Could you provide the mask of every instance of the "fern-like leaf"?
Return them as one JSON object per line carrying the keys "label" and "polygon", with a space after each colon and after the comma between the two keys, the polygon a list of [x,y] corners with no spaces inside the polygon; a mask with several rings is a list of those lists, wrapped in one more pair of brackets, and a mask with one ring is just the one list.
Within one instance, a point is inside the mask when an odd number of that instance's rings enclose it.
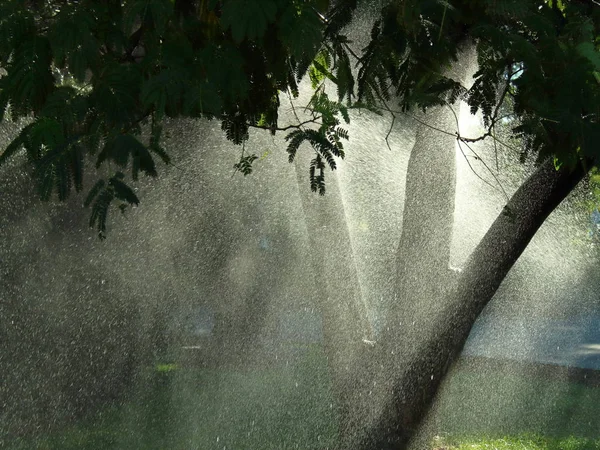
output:
{"label": "fern-like leaf", "polygon": [[114,190],[110,189],[104,189],[97,197],[92,207],[92,211],[90,217],[89,226],[92,227],[96,226],[98,233],[98,237],[102,240],[106,238],[106,227],[109,207],[114,198]]}
{"label": "fern-like leaf", "polygon": [[258,156],[254,154],[250,155],[241,157],[239,162],[233,166],[236,171],[240,171],[244,176],[248,175],[252,173],[253,169],[252,165],[254,161],[258,159]]}
{"label": "fern-like leaf", "polygon": [[157,177],[157,173],[154,161],[147,147],[136,138],[129,134],[119,134],[109,139],[108,139],[97,158],[96,167],[100,167],[106,160],[111,160],[120,167],[124,168],[127,166],[130,155],[132,162],[132,178],[137,181],[140,170],[150,176]]}
{"label": "fern-like leaf", "polygon": [[97,228],[99,239],[106,239],[106,228],[109,209],[112,202],[116,199],[126,203],[120,206],[122,212],[127,205],[139,205],[139,199],[132,189],[123,182],[124,176],[123,172],[118,172],[107,181],[99,180],[90,191],[87,196],[84,205],[87,207],[92,205],[92,210],[90,215],[89,226]]}
{"label": "fern-like leaf", "polygon": [[285,138],[286,141],[289,142],[286,150],[289,156],[288,159],[290,163],[294,162],[297,152],[300,146],[307,138],[307,137],[303,130],[294,130],[287,134]]}
{"label": "fern-like leaf", "polygon": [[84,202],[84,207],[89,207],[90,205],[100,192],[105,186],[106,184],[105,180],[101,179],[102,180],[98,180],[90,190]]}
{"label": "fern-like leaf", "polygon": [[249,128],[246,117],[240,114],[225,115],[222,120],[222,130],[225,131],[227,139],[233,142],[234,144],[239,145],[244,141],[248,140],[249,136],[248,132]]}
{"label": "fern-like leaf", "polygon": [[119,172],[109,180],[109,185],[113,187],[114,191],[114,197],[125,202],[131,205],[139,205],[139,200],[133,190],[123,182],[124,174]]}
{"label": "fern-like leaf", "polygon": [[4,164],[20,150],[22,149],[28,137],[31,128],[35,126],[35,123],[25,126],[20,132],[11,142],[6,148],[0,155],[0,167]]}
{"label": "fern-like leaf", "polygon": [[310,184],[312,192],[317,192],[321,195],[325,195],[326,191],[325,182],[325,177],[324,173],[325,165],[321,157],[318,153],[315,158],[311,162],[309,169]]}

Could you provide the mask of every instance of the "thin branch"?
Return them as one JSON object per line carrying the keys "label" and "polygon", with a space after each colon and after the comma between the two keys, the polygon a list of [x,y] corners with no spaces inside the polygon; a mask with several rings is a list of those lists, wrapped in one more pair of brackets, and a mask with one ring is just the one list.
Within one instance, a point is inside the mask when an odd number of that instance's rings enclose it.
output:
{"label": "thin branch", "polygon": [[297,112],[294,105],[292,97],[290,94],[289,89],[287,91],[288,99],[289,99],[293,114],[298,122],[301,122]]}
{"label": "thin branch", "polygon": [[494,153],[495,159],[496,171],[500,172],[499,171],[499,167],[498,152],[497,144],[495,136],[495,128],[496,127],[492,128],[492,138],[494,145]]}
{"label": "thin branch", "polygon": [[[506,192],[498,178],[487,164],[473,149],[467,142],[464,143],[467,147],[473,154],[476,159],[479,160],[492,176],[496,182],[505,198],[507,202],[510,198]],[[489,183],[486,183],[492,186],[495,190],[499,190],[493,186]],[[460,140],[459,142],[459,147],[460,145]]]}
{"label": "thin branch", "polygon": [[359,62],[361,61],[361,59],[352,49],[348,44],[347,42],[344,42],[343,45],[350,54]]}
{"label": "thin branch", "polygon": [[380,99],[384,105],[385,109],[392,115],[392,120],[390,124],[390,127],[385,137],[385,141],[387,146],[390,151],[392,151],[391,147],[389,143],[389,137],[393,129],[393,127],[395,123],[396,117],[395,113],[391,110],[384,99],[380,98]]}
{"label": "thin branch", "polygon": [[[398,114],[402,114],[412,119],[420,124],[440,133],[454,137],[458,137],[463,142],[473,142],[470,140],[454,133],[442,129],[432,125],[413,115],[406,112],[389,109],[388,112]],[[508,144],[494,135],[495,136],[491,136],[494,140],[496,142],[510,150],[517,153],[520,151],[516,148]],[[480,139],[476,140],[479,141]]]}
{"label": "thin branch", "polygon": [[[460,137],[460,124],[458,116],[452,107],[448,102],[447,106],[450,110],[454,116],[456,123],[457,130],[456,137],[461,153],[466,154],[462,151],[461,142],[462,141],[472,153],[475,157],[478,160],[482,163],[484,167],[492,176],[498,185],[501,191],[506,198],[508,202],[509,198],[506,192],[498,178],[495,174],[483,159],[475,152],[471,146]],[[490,183],[485,180],[478,174],[474,172],[476,176],[496,190],[498,189]],[[467,161],[472,171],[473,169],[472,165]]]}
{"label": "thin branch", "polygon": [[[487,185],[491,187],[492,189],[497,190],[497,187],[492,184],[488,181],[484,179],[481,175],[479,175],[470,162],[467,156],[462,148],[461,142],[462,141],[458,140],[458,145],[461,152],[464,158],[470,169],[473,173],[476,176],[483,182]],[[469,145],[467,144],[465,143],[465,145]]]}
{"label": "thin branch", "polygon": [[495,143],[497,142],[498,143],[510,150],[516,153],[520,153],[520,151],[515,147],[506,143],[502,140],[500,139],[494,134],[495,135],[491,136]]}
{"label": "thin branch", "polygon": [[510,86],[510,79],[513,74],[512,70],[507,77],[507,81],[496,105],[489,124],[488,130],[482,135],[476,138],[467,138],[461,137],[461,140],[466,143],[468,142],[472,143],[480,141],[492,135],[494,126],[500,118],[498,116],[500,109],[509,90]]}
{"label": "thin branch", "polygon": [[[322,118],[321,116],[317,116],[313,118],[296,124],[289,125],[284,127],[273,127],[253,124],[249,123],[247,124],[249,127],[266,130],[273,131],[286,131],[292,129],[299,129],[306,125],[310,123],[315,123]],[[298,118],[296,114],[296,118]]]}
{"label": "thin branch", "polygon": [[450,103],[446,102],[446,106],[449,108],[453,115],[455,119],[456,125],[456,136],[459,137],[460,137],[460,124],[459,119],[457,114]]}
{"label": "thin branch", "polygon": [[456,138],[457,137],[456,133],[452,133],[442,129],[434,126],[424,121],[413,115],[407,113],[403,113],[417,122],[433,130]]}

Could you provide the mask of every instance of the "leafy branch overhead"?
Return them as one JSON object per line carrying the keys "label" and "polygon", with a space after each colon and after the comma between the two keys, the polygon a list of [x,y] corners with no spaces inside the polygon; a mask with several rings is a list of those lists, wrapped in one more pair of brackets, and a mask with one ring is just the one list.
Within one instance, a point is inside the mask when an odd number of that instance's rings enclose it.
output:
{"label": "leafy branch overhead", "polygon": [[[168,165],[171,157],[161,145],[161,124],[164,118],[190,117],[220,120],[226,137],[238,145],[248,140],[248,126],[268,127],[273,133],[276,128],[280,92],[297,92],[298,84],[323,44],[328,2],[285,0],[129,0],[113,2],[94,0],[19,1],[7,0],[0,3],[0,69],[0,120],[25,118],[32,121],[0,155],[0,165],[25,147],[42,199],[49,200],[55,192],[60,200],[66,199],[74,187],[77,192],[88,184],[83,171],[93,176],[115,167],[130,175],[126,178],[113,176],[94,204],[91,223],[98,223],[102,235],[106,226],[105,218],[111,202],[120,199],[118,186],[136,180],[140,174],[157,176],[157,158]],[[253,160],[246,158],[238,168],[248,174]],[[150,139],[141,139],[142,131],[149,130]]]}
{"label": "leafy branch overhead", "polygon": [[[162,145],[162,123],[165,118],[199,118],[220,120],[226,139],[245,146],[251,127],[287,133],[289,160],[293,161],[302,143],[310,144],[315,154],[309,168],[311,190],[325,193],[325,168],[336,169],[338,158],[343,158],[350,108],[387,109],[388,102],[397,102],[403,111],[452,103],[461,98],[469,104],[473,113],[481,113],[487,130],[481,138],[493,135],[501,110],[508,111],[524,144],[523,153],[556,156],[558,163],[572,167],[581,160],[597,162],[600,131],[598,120],[600,65],[598,33],[600,8],[585,0],[515,0],[500,2],[493,0],[400,0],[382,3],[367,46],[359,51],[344,32],[360,2],[353,0],[81,0],[5,0],[0,3],[0,120],[26,119],[28,124],[0,155],[0,166],[24,148],[41,198],[49,200],[54,194],[61,200],[106,176],[105,186],[92,205],[92,223],[105,235],[107,214],[112,202],[132,203],[121,188],[142,175],[157,176],[160,161],[168,165],[172,157]],[[298,96],[299,84],[305,77],[310,80],[314,94],[304,109],[309,119],[285,126],[279,124],[280,95]],[[447,74],[462,48],[475,42],[480,67],[469,90]],[[243,153],[234,170],[249,174],[256,159]],[[324,87],[334,85],[337,99],[330,99]],[[118,177],[112,172],[115,168],[128,176]]]}
{"label": "leafy branch overhead", "polygon": [[122,181],[125,175],[121,172],[118,172],[106,182],[100,179],[91,189],[83,205],[87,207],[92,205],[92,210],[89,222],[90,227],[96,226],[100,239],[106,238],[106,227],[109,208],[113,200],[121,200],[119,207],[122,213],[130,205],[139,205],[139,200],[131,188]]}

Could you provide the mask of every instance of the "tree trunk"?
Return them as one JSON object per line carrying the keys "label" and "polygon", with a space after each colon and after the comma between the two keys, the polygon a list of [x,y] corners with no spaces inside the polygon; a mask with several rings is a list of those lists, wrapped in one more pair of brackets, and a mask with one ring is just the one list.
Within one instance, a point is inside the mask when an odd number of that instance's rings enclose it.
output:
{"label": "tree trunk", "polygon": [[[397,257],[394,295],[384,306],[385,328],[375,347],[364,346],[356,350],[361,356],[356,360],[360,363],[352,369],[351,389],[345,389],[342,402],[352,404],[343,413],[340,419],[342,424],[341,448],[345,450],[358,448],[365,428],[377,427],[382,406],[387,400],[389,390],[398,365],[405,361],[397,358],[402,352],[395,348],[413,344],[405,339],[403,329],[407,325],[418,329],[422,320],[431,320],[431,316],[439,312],[454,278],[449,268],[450,252],[454,218],[456,175],[456,139],[452,132],[457,131],[457,113],[459,105],[458,101],[455,105],[430,108],[422,118],[427,125],[417,124],[415,140],[408,163],[401,237],[397,252]],[[475,68],[475,46],[466,41],[457,60],[446,75],[468,86]],[[432,127],[447,131],[452,134],[437,133]]]}
{"label": "tree trunk", "polygon": [[381,386],[374,395],[374,400],[382,402],[377,419],[371,423],[354,448],[373,450],[405,449],[432,402],[441,381],[455,359],[459,356],[475,321],[546,218],[574,188],[586,174],[581,165],[571,172],[555,169],[552,159],[548,159],[523,183],[494,222],[482,240],[469,258],[456,286],[445,301],[440,313],[418,326],[398,327],[400,331],[393,332],[391,336],[395,341],[388,345],[387,339],[378,350],[377,358],[385,362],[383,376],[391,370],[395,370],[389,383],[379,376],[374,381],[375,387]]}
{"label": "tree trunk", "polygon": [[[456,140],[453,132],[458,132],[459,101],[455,105],[430,108],[422,120],[430,125],[418,124],[414,145],[408,163],[401,237],[397,254],[397,270],[395,295],[388,307],[387,321],[395,326],[413,322],[438,310],[444,300],[454,276],[449,267],[454,217],[456,181]],[[469,87],[476,68],[476,52],[473,42],[464,42],[457,62],[451,66],[446,75]],[[453,134],[449,135],[433,130],[431,126]],[[388,328],[388,338],[393,337],[393,330]]]}
{"label": "tree trunk", "polygon": [[[373,329],[368,317],[369,306],[365,304],[355,259],[351,237],[337,179],[337,173],[329,173],[327,180],[327,195],[319,196],[309,190],[308,169],[312,154],[307,151],[297,156],[295,163],[300,198],[304,214],[310,248],[310,264],[314,270],[313,288],[318,300],[318,305],[322,323],[324,348],[338,417],[347,417],[354,407],[354,398],[347,393],[355,391],[355,369],[360,362],[356,359],[361,356],[365,341],[373,341]],[[343,433],[346,422],[342,420],[340,433]]]}
{"label": "tree trunk", "polygon": [[[455,137],[434,132],[426,125],[418,125],[415,144],[411,152],[408,165],[401,237],[397,253],[396,285],[394,298],[390,299],[386,313],[386,323],[396,325],[415,321],[418,316],[423,316],[424,309],[437,308],[445,296],[447,283],[441,281],[448,278],[451,240],[452,236],[456,179],[455,148],[456,142]],[[451,110],[447,107],[440,107],[428,112],[424,118],[438,128],[449,131],[456,129],[456,122]],[[388,335],[392,330],[387,328]]]}
{"label": "tree trunk", "polygon": [[[408,164],[401,238],[397,253],[395,296],[384,305],[385,327],[375,346],[362,346],[353,350],[359,355],[346,383],[340,390],[342,395],[336,395],[336,401],[348,406],[340,409],[340,450],[357,449],[365,428],[376,427],[383,403],[386,399],[389,376],[395,369],[382,352],[386,339],[405,344],[401,336],[399,326],[428,315],[422,312],[440,302],[431,302],[432,297],[443,301],[446,284],[439,282],[440,277],[447,277],[453,221],[455,188],[455,137],[431,132],[431,128],[421,124],[416,129],[415,143],[411,151]],[[428,112],[424,118],[429,124],[445,130],[455,129],[456,123],[449,108],[441,107]],[[333,379],[334,387],[339,383]]]}

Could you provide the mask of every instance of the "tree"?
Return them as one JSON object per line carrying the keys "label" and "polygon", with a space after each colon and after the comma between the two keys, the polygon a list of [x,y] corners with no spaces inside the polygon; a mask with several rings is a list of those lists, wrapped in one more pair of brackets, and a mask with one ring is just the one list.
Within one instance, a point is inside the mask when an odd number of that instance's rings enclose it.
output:
{"label": "tree", "polygon": [[[372,424],[365,435],[352,437],[348,448],[401,448],[406,445],[432,398],[443,375],[461,349],[473,323],[542,222],[596,162],[597,155],[594,146],[598,125],[592,111],[598,103],[598,53],[592,42],[597,34],[598,8],[587,2],[502,2],[457,2],[450,5],[433,2],[398,2],[384,9],[381,22],[375,26],[371,42],[363,58],[363,67],[379,73],[375,78],[384,83],[374,83],[367,77],[359,78],[359,93],[388,101],[387,88],[394,88],[404,109],[416,104],[426,108],[453,103],[456,95],[465,95],[472,112],[481,111],[487,131],[483,136],[472,139],[456,136],[464,144],[493,135],[501,109],[507,107],[521,121],[514,131],[524,138],[524,154],[535,154],[541,166],[516,193],[469,259],[455,287],[445,294],[429,286],[417,287],[410,280],[446,279],[439,275],[448,269],[443,250],[438,254],[437,263],[427,266],[419,264],[419,250],[427,254],[429,247],[444,248],[443,225],[438,231],[419,234],[419,228],[436,230],[425,214],[407,223],[415,209],[405,210],[403,237],[399,253],[398,301],[393,302],[390,314],[395,325],[401,321],[414,326],[390,327],[373,359],[381,364],[376,373],[383,374],[368,386],[372,391],[383,390],[370,406],[378,409],[362,415],[371,418]],[[459,79],[444,76],[448,61],[460,64],[459,51],[471,43],[476,43],[478,63],[473,85],[465,94]],[[577,100],[564,90],[571,92],[571,76],[580,69],[581,84],[576,84]],[[438,200],[443,194],[436,192],[435,197],[419,198],[424,204],[445,206]],[[588,34],[578,27],[584,23]],[[387,66],[388,61],[402,62]],[[411,175],[409,166],[407,190]]]}
{"label": "tree", "polygon": [[[410,234],[424,224],[420,213],[405,221],[399,255],[398,301],[390,302],[389,320],[419,320],[420,305],[434,297],[446,297],[436,305],[436,316],[444,318],[442,331],[395,327],[374,347],[363,345],[354,332],[348,345],[355,346],[369,364],[342,370],[334,363],[333,375],[344,421],[344,448],[403,448],[433,398],[443,376],[460,351],[474,321],[546,217],[597,162],[600,60],[597,41],[600,12],[592,1],[429,1],[403,0],[383,6],[367,47],[358,56],[343,33],[357,6],[357,1],[215,0],[167,0],[22,2],[9,0],[0,5],[0,65],[7,74],[0,79],[0,111],[11,118],[30,117],[30,121],[0,156],[0,165],[25,147],[41,198],[65,200],[72,189],[83,190],[84,172],[92,162],[97,170],[110,170],[91,187],[85,203],[92,207],[90,222],[104,238],[110,204],[119,201],[121,210],[139,201],[124,172],[135,182],[140,173],[157,176],[156,157],[168,164],[171,158],[160,144],[164,117],[219,118],[227,138],[243,147],[237,170],[248,175],[257,156],[244,154],[249,127],[263,128],[271,132],[286,131],[291,162],[302,144],[308,142],[315,152],[309,166],[311,189],[325,194],[325,168],[336,168],[336,158],[344,156],[343,140],[348,136],[341,123],[349,120],[348,108],[390,109],[393,100],[403,112],[419,108],[444,114],[460,97],[483,116],[486,132],[479,137],[450,136],[447,145],[493,138],[501,111],[508,110],[517,123],[514,132],[524,140],[523,153],[537,158],[541,166],[517,192],[472,255],[453,289],[446,293],[427,290],[432,282],[422,282],[423,291],[411,294],[402,283],[412,277],[431,280],[447,271],[444,244],[448,233],[434,226],[431,233]],[[308,106],[309,119],[280,128],[277,118],[280,92],[298,93],[298,82],[308,74],[315,90]],[[469,90],[450,72],[472,45],[476,50],[479,67]],[[426,274],[410,252],[409,243],[417,250],[427,244],[439,261]],[[427,143],[420,141],[425,167],[443,170],[452,177],[453,169],[446,161],[433,162]],[[366,405],[358,398],[376,372],[378,382],[374,401]],[[331,327],[332,353],[344,355],[342,334],[349,330]],[[452,181],[438,194],[441,209],[451,210]],[[338,101],[331,100],[324,89],[327,79],[337,86]],[[422,180],[408,177],[418,197],[434,193],[421,190]],[[358,59],[359,74],[353,74],[351,58]],[[354,427],[356,418],[367,419],[365,426]],[[414,348],[403,347],[402,342],[419,342]],[[416,209],[405,210],[405,220]]]}

